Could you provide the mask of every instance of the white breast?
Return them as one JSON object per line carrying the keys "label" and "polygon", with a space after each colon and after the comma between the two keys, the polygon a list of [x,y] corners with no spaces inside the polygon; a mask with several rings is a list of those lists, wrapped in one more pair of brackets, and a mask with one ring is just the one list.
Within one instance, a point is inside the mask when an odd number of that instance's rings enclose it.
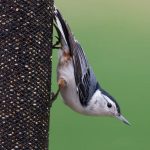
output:
{"label": "white breast", "polygon": [[[72,60],[68,60],[68,61],[64,63],[58,64],[57,71],[57,79],[62,78],[66,81],[67,85],[65,88],[61,89],[60,90],[61,95],[66,105],[67,105],[72,109],[77,112],[81,113],[85,110],[84,109],[81,104],[79,100],[79,97],[77,93],[77,88],[75,82],[74,74],[74,70]],[[62,60],[62,58],[59,59]]]}

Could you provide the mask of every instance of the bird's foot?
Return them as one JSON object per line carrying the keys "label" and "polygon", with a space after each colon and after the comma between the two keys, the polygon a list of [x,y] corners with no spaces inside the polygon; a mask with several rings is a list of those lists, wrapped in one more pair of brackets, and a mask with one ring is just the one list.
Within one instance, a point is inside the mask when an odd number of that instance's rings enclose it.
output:
{"label": "bird's foot", "polygon": [[[61,40],[60,35],[54,37],[57,39],[56,43],[51,47],[54,49],[60,49],[62,47],[58,46],[61,42]],[[57,32],[59,32],[57,27],[54,23],[54,26]]]}
{"label": "bird's foot", "polygon": [[52,48],[55,49],[60,49],[62,47],[58,46],[60,44],[60,40],[59,37],[55,36],[57,38],[57,42],[56,40],[55,44],[53,44]]}
{"label": "bird's foot", "polygon": [[51,97],[50,100],[51,98],[51,103],[53,103],[57,98],[60,90],[59,87],[56,93],[52,92],[51,93]]}

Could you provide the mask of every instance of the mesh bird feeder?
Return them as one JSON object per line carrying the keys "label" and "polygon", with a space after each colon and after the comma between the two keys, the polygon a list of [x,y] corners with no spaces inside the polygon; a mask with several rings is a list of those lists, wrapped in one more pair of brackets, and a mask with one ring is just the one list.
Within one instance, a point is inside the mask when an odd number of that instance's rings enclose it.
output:
{"label": "mesh bird feeder", "polygon": [[51,67],[51,63],[52,33],[52,14],[53,0],[0,0],[0,61],[0,150],[48,150],[48,139],[50,103]]}

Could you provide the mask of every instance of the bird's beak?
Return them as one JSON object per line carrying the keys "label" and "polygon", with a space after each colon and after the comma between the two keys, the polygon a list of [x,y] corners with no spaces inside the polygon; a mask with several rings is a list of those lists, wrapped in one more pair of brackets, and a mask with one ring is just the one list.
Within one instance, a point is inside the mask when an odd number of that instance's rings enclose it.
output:
{"label": "bird's beak", "polygon": [[120,120],[125,123],[125,124],[130,125],[130,124],[126,118],[121,115],[115,117]]}

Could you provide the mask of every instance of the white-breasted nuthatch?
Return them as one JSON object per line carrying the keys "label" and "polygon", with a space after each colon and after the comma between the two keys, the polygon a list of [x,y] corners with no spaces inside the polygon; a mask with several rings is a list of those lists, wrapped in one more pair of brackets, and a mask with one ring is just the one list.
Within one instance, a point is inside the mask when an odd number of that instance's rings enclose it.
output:
{"label": "white-breasted nuthatch", "polygon": [[63,99],[65,104],[75,111],[85,115],[104,116],[112,116],[117,118],[127,124],[129,124],[129,123],[121,114],[120,108],[118,104],[114,98],[107,92],[102,88],[96,79],[96,78],[92,69],[88,62],[84,52],[81,46],[72,33],[69,26],[63,18],[58,9],[55,8],[54,13],[54,19],[56,24],[55,27],[58,33],[59,39],[61,45],[59,51],[59,62],[57,68],[57,79],[61,95]]}

